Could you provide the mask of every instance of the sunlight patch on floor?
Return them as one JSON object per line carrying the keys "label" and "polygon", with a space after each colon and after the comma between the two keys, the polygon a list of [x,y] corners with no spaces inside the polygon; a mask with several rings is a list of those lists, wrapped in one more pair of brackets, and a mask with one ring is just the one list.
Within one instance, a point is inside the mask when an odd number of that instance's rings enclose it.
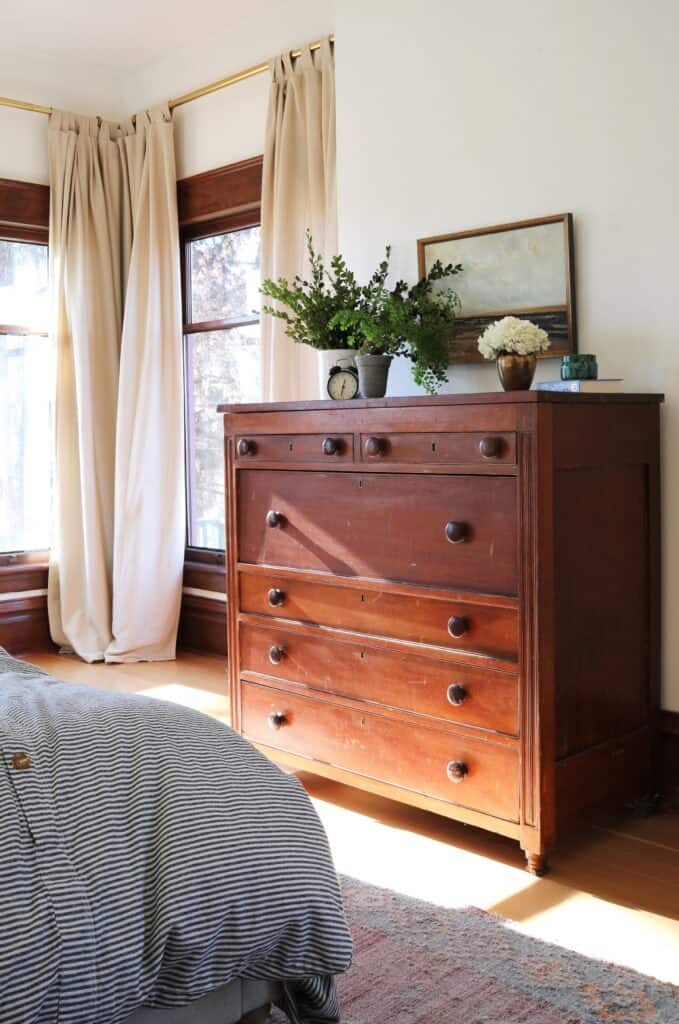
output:
{"label": "sunlight patch on floor", "polygon": [[416,833],[403,831],[314,797],[313,802],[328,834],[337,870],[341,873],[442,907],[457,908],[471,905],[484,907],[508,898],[538,883],[517,868],[490,861],[484,857]]}
{"label": "sunlight patch on floor", "polygon": [[679,925],[675,922],[649,913],[612,904],[588,894],[570,891],[567,899],[545,909],[520,922],[510,922],[508,926],[525,935],[544,940],[595,959],[601,959],[602,949],[606,951],[606,960],[629,967],[642,974],[675,984],[679,984]]}
{"label": "sunlight patch on floor", "polygon": [[200,689],[196,687],[174,683],[161,686],[148,687],[134,690],[137,694],[181,705],[214,717],[229,725],[230,717],[229,702],[225,695],[221,695],[213,691]]}

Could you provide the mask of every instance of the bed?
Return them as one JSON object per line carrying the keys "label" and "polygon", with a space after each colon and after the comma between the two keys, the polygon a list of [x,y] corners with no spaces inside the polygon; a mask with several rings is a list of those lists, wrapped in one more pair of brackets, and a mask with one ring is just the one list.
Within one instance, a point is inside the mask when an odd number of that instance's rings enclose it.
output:
{"label": "bed", "polygon": [[270,1003],[277,1003],[294,1024],[334,1024],[340,1018],[334,977],[350,965],[352,947],[325,833],[310,802],[295,777],[283,773],[241,737],[215,719],[170,703],[62,682],[0,650],[0,1019],[3,1024],[229,1024],[265,1021]]}

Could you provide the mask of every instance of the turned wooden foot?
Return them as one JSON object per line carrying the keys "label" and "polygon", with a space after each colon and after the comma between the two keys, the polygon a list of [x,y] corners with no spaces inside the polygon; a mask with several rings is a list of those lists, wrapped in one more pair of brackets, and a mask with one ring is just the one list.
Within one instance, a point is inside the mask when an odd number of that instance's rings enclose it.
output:
{"label": "turned wooden foot", "polygon": [[538,854],[526,852],[527,870],[534,875],[540,877],[547,873],[548,867],[546,854]]}

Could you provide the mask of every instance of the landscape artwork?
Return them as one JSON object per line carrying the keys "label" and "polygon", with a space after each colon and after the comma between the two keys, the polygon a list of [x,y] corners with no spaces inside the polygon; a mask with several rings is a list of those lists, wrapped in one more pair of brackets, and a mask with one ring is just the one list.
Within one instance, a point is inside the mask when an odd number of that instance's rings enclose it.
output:
{"label": "landscape artwork", "polygon": [[[575,305],[573,263],[572,214],[563,215],[426,238],[418,241],[419,272],[422,277],[438,258],[445,264],[462,264],[463,272],[456,276],[453,286],[461,298],[461,312],[455,323],[452,362],[483,361],[477,349],[478,338],[489,324],[510,314],[531,320],[548,332],[552,346],[545,356],[558,357],[576,351]],[[447,287],[445,279],[438,287]]]}

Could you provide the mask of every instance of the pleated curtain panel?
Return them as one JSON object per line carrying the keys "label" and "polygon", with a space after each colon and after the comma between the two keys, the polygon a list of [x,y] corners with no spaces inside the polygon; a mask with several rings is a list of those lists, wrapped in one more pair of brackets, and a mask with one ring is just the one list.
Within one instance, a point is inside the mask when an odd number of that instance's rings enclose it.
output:
{"label": "pleated curtain panel", "polygon": [[[328,39],[316,51],[305,48],[295,61],[287,53],[274,60],[268,108],[263,173],[262,206],[262,274],[264,279],[284,277],[290,280],[297,274],[304,274],[308,266],[305,233],[311,231],[316,250],[328,259],[337,252],[337,229],[335,98],[334,56]],[[307,346],[290,341],[285,335],[283,321],[265,315],[262,320],[263,374],[263,396],[270,402],[316,397],[318,376],[317,354]]]}
{"label": "pleated curtain panel", "polygon": [[115,124],[59,112],[52,113],[48,127],[51,200],[49,251],[54,333],[57,351],[56,442],[56,509],[48,587],[50,628],[54,642],[90,661],[118,662],[172,659],[175,655],[185,541],[181,295],[173,124],[166,106]]}

